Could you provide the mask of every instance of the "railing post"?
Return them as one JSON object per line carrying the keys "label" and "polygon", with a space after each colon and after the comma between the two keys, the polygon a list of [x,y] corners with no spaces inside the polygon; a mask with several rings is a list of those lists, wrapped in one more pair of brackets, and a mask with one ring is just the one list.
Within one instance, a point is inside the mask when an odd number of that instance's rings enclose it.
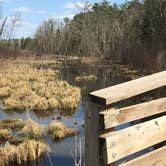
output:
{"label": "railing post", "polygon": [[88,108],[86,109],[85,118],[85,166],[101,166],[99,144],[100,131],[99,124],[99,113],[102,111],[103,107],[90,101],[88,103]]}

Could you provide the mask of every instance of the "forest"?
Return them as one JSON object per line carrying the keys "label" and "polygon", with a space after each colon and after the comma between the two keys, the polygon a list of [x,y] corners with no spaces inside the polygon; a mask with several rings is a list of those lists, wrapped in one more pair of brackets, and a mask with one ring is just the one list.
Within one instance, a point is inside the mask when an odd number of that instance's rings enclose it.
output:
{"label": "forest", "polygon": [[[113,4],[106,0],[101,2],[92,4],[86,0],[83,7],[78,7],[80,12],[71,19],[65,18],[62,20],[49,19],[44,21],[37,29],[33,37],[14,39],[8,37],[4,37],[3,29],[5,29],[7,16],[0,20],[2,20],[0,32],[1,42],[1,50],[9,49],[16,52],[17,56],[19,50],[28,50],[33,52],[37,52],[41,54],[64,56],[98,57],[105,59],[108,64],[111,60],[116,62],[129,65],[139,70],[158,71],[165,68],[166,64],[166,0],[137,0],[127,1],[124,3],[119,5],[115,3]],[[8,54],[5,56],[12,56]]]}

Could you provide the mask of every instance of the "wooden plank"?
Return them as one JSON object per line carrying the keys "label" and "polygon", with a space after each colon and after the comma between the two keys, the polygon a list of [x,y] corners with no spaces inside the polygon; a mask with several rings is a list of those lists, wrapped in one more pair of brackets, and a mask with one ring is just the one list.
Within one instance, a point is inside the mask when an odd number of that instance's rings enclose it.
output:
{"label": "wooden plank", "polygon": [[149,153],[135,159],[120,165],[121,166],[166,166],[166,146],[162,147]]}
{"label": "wooden plank", "polygon": [[106,134],[101,135],[101,141],[105,140],[104,141],[103,149],[104,149],[103,153],[104,161],[108,164],[109,164],[118,160],[124,157],[126,157],[132,154],[147,148],[163,141],[166,140],[166,116],[162,116],[162,117],[151,120],[137,125],[132,126],[122,130],[113,132]]}
{"label": "wooden plank", "polygon": [[136,120],[147,117],[157,114],[161,113],[166,112],[166,97],[160,99],[135,105],[119,109],[109,109],[106,111],[100,113],[102,117],[101,119],[103,120],[102,124],[104,124],[104,129],[106,129],[114,127],[118,125]]}
{"label": "wooden plank", "polygon": [[164,72],[159,72],[159,73],[144,77],[134,80],[130,81],[120,84],[110,87],[100,90],[95,91],[89,94],[90,98],[91,96],[92,101],[105,105],[107,105],[123,100],[149,91],[166,85],[166,71],[162,71]]}

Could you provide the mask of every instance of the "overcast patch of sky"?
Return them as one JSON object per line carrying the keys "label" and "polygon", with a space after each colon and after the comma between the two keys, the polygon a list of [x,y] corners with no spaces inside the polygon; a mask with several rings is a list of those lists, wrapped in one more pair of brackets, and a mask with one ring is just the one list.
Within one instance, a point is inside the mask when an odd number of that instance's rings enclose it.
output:
{"label": "overcast patch of sky", "polygon": [[[20,12],[21,14],[21,18],[20,22],[16,28],[17,30],[15,33],[14,37],[20,38],[21,37],[33,36],[34,33],[38,25],[44,20],[49,19],[47,18],[63,19],[64,17],[68,17],[72,18],[78,11],[76,8],[75,4],[79,5],[77,6],[82,6],[83,2],[83,0],[56,0],[6,0],[0,0],[0,7],[2,8],[2,12],[4,16],[11,16],[16,13]],[[114,2],[119,3],[123,2],[126,0],[112,0],[109,2],[114,3]],[[90,3],[99,2],[103,1],[101,0],[89,0]]]}

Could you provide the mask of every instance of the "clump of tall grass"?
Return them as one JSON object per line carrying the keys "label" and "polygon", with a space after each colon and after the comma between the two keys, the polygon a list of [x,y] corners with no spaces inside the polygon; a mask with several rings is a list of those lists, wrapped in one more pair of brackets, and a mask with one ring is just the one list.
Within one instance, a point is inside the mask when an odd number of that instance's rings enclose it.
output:
{"label": "clump of tall grass", "polygon": [[81,63],[84,64],[90,65],[93,64],[93,65],[97,63],[100,63],[102,59],[98,57],[82,57],[81,59]]}
{"label": "clump of tall grass", "polygon": [[25,126],[24,127],[19,133],[20,134],[24,137],[31,139],[41,139],[43,135],[43,132],[41,128],[37,123],[32,120],[29,119],[29,120],[25,122]]}
{"label": "clump of tall grass", "polygon": [[28,109],[36,111],[44,111],[53,110],[58,108],[65,111],[77,108],[79,104],[80,98],[80,89],[72,86],[65,81],[59,80],[58,77],[59,71],[55,70],[35,68],[35,65],[28,64],[22,63],[16,63],[7,63],[5,67],[0,70],[0,100],[4,103],[1,109],[6,110],[24,110]]}
{"label": "clump of tall grass", "polygon": [[13,136],[12,130],[6,129],[0,129],[0,144],[2,145],[6,143],[6,142],[10,143],[14,145],[17,145],[23,142],[24,140],[25,139]]}
{"label": "clump of tall grass", "polygon": [[45,143],[37,141],[31,140],[30,140],[22,143],[17,146],[8,144],[8,145],[5,146],[0,148],[0,166],[5,166],[11,164],[17,164],[21,165],[26,162],[30,161],[34,161],[38,159],[42,156],[47,152],[49,151],[49,148]]}
{"label": "clump of tall grass", "polygon": [[97,80],[97,77],[94,75],[90,75],[86,76],[81,76],[75,77],[75,81],[79,82],[82,81],[93,81]]}
{"label": "clump of tall grass", "polygon": [[6,129],[19,130],[23,128],[24,126],[24,121],[21,119],[4,119],[6,120],[2,120],[0,123],[0,129]]}
{"label": "clump of tall grass", "polygon": [[75,135],[77,132],[77,130],[73,128],[68,128],[63,124],[65,123],[59,122],[54,122],[50,124],[48,131],[49,134],[53,140],[59,140],[69,136]]}
{"label": "clump of tall grass", "polygon": [[12,136],[12,132],[10,130],[4,129],[0,129],[0,142],[6,140],[10,139]]}
{"label": "clump of tall grass", "polygon": [[0,127],[1,125],[0,132],[0,145],[1,143],[0,150],[0,166],[14,165],[17,164],[21,165],[29,161],[34,161],[38,159],[42,156],[49,151],[49,148],[41,139],[43,135],[42,129],[40,128],[38,124],[31,120],[26,121],[28,122],[23,122],[23,120],[21,119],[7,119],[0,122]]}
{"label": "clump of tall grass", "polygon": [[10,87],[2,87],[0,91],[0,98],[2,98],[6,97],[10,95]]}

